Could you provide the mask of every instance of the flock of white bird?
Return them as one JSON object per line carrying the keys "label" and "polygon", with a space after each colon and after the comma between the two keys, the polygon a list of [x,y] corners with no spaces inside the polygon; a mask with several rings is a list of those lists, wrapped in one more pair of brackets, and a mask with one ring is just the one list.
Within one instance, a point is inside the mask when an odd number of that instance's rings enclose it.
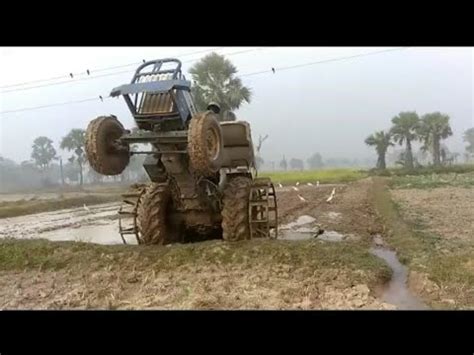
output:
{"label": "flock of white bird", "polygon": [[[336,189],[334,187],[330,195],[326,200],[327,203],[330,203],[333,199],[335,195]],[[296,186],[291,186],[294,191],[298,192],[299,190],[298,186],[300,185],[300,182],[296,182],[295,185]],[[320,183],[318,180],[315,185],[310,182],[309,182],[305,185],[310,186],[314,186],[319,187]],[[298,198],[303,202],[307,202],[307,201],[304,197],[299,194],[297,194]],[[283,185],[280,183],[278,183],[279,188],[283,188]]]}

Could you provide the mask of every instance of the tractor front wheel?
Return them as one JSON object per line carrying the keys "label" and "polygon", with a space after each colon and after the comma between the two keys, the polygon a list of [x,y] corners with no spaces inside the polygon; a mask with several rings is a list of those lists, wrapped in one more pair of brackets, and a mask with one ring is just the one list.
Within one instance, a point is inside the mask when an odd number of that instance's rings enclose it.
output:
{"label": "tractor front wheel", "polygon": [[118,175],[124,171],[128,164],[130,158],[128,145],[117,145],[117,140],[125,133],[125,129],[115,116],[100,116],[89,123],[86,132],[86,138],[85,145],[87,158],[92,168],[97,172],[104,175]]}

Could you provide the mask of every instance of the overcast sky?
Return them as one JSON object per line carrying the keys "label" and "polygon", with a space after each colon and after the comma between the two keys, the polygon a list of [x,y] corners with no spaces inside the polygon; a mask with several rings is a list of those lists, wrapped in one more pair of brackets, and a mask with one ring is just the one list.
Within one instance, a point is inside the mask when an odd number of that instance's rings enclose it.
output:
{"label": "overcast sky", "polygon": [[[238,118],[251,122],[254,141],[262,134],[268,134],[269,138],[262,147],[262,155],[268,161],[281,159],[282,155],[306,159],[314,152],[320,152],[324,158],[365,158],[373,155],[373,151],[362,142],[374,130],[390,128],[390,119],[401,111],[416,110],[420,115],[429,112],[440,111],[450,116],[454,136],[446,141],[451,150],[463,152],[462,131],[474,126],[473,105],[473,75],[474,61],[472,48],[440,48],[416,47],[344,60],[303,66],[307,63],[388,49],[384,47],[230,47],[119,47],[52,47],[9,48],[2,47],[0,53],[0,112],[92,98],[96,101],[11,113],[0,113],[0,155],[18,161],[30,159],[32,141],[38,136],[44,135],[50,137],[58,150],[59,141],[72,128],[85,128],[91,119],[104,114],[115,114],[127,128],[133,127],[133,120],[122,98],[100,101],[99,96],[107,97],[113,87],[130,82],[136,65],[100,71],[95,70],[166,57],[176,57],[182,60],[185,73],[194,62],[214,49],[217,53],[226,54],[237,67],[244,83],[251,88],[253,95],[251,104],[245,104],[237,113]],[[75,75],[67,83],[21,91],[8,92],[22,87],[4,87],[14,84],[67,75]],[[74,81],[88,75],[81,74],[90,69],[90,77],[125,71],[124,73],[80,81]],[[31,86],[48,84],[52,82],[31,83]],[[266,73],[248,76],[244,75],[261,71]],[[278,68],[298,66],[285,71]],[[275,75],[271,71],[272,67],[277,69]]]}

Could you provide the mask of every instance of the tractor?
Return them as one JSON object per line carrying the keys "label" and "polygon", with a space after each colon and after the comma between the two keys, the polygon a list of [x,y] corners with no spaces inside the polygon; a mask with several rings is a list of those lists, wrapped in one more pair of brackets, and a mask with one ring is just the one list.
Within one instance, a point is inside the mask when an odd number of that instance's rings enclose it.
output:
{"label": "tractor", "polygon": [[[277,238],[277,206],[275,190],[270,178],[257,178],[254,151],[249,123],[244,121],[220,121],[221,112],[218,103],[209,103],[206,111],[199,113],[194,104],[191,92],[191,84],[182,73],[180,60],[174,59],[160,59],[145,62],[137,68],[130,84],[119,86],[111,91],[110,97],[123,97],[136,123],[135,130],[126,130],[115,115],[100,116],[90,122],[86,131],[86,154],[91,167],[98,173],[109,176],[121,174],[127,166],[132,155],[146,154],[143,166],[151,182],[144,184],[136,184],[131,191],[123,195],[123,203],[119,211],[119,231],[124,243],[126,234],[134,234],[138,244],[166,244],[215,238],[221,238],[227,241],[237,241],[255,238]],[[130,148],[133,143],[149,147],[146,151],[138,151]]]}

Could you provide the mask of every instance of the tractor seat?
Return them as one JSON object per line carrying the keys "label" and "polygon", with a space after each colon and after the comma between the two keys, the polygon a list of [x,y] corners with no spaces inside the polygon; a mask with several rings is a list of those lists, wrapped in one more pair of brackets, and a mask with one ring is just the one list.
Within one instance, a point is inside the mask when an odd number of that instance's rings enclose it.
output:
{"label": "tractor seat", "polygon": [[253,154],[253,147],[251,139],[250,125],[244,121],[234,121],[230,122],[221,122],[221,127],[223,136],[224,156],[224,160],[222,166],[227,168],[239,166],[252,166],[254,157]]}
{"label": "tractor seat", "polygon": [[234,121],[230,122],[220,122],[223,136],[223,143],[224,147],[248,147],[251,143],[251,139],[250,126],[248,122],[242,121]]}

